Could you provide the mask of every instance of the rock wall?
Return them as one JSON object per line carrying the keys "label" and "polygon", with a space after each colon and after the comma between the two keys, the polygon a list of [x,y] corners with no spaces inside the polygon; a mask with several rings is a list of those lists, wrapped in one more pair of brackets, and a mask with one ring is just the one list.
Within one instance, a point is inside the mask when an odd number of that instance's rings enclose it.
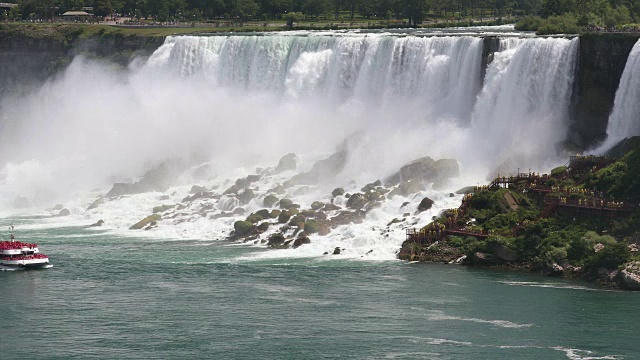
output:
{"label": "rock wall", "polygon": [[609,115],[612,110],[616,93],[629,53],[640,36],[639,34],[596,34],[584,34],[580,36],[580,43],[572,103],[570,111],[571,115],[570,131],[568,136],[569,144],[578,149],[585,149],[597,144],[606,137],[606,131]]}
{"label": "rock wall", "polygon": [[148,56],[164,42],[164,37],[153,37],[110,35],[83,37],[79,35],[68,37],[33,37],[20,34],[1,34],[0,39],[0,98],[8,94],[19,95],[28,91],[33,87],[41,84],[54,74],[69,64],[75,55],[82,54],[91,57],[98,57],[125,66],[136,56]]}

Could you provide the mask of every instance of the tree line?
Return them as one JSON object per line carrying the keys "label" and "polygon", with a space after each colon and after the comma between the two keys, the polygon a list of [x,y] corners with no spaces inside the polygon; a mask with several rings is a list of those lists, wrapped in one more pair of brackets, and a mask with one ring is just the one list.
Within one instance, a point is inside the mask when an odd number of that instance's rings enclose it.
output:
{"label": "tree line", "polygon": [[201,21],[227,19],[244,21],[253,20],[266,22],[286,19],[288,23],[302,19],[309,21],[318,20],[346,21],[363,20],[401,20],[412,27],[422,24],[424,20],[459,20],[479,18],[489,16],[497,18],[505,16],[531,17],[526,24],[520,26],[528,29],[542,26],[538,20],[569,15],[569,22],[573,21],[585,25],[602,25],[616,23],[637,23],[640,16],[640,0],[17,0],[18,6],[3,15],[7,19],[50,19],[67,11],[85,9],[92,6],[93,14],[99,17],[112,16],[116,14],[137,19],[150,19],[156,21]]}

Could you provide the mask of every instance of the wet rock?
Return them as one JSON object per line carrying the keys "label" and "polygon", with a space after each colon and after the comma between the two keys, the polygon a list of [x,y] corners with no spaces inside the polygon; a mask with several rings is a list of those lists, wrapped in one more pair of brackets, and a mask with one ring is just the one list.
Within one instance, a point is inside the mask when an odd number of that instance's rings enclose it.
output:
{"label": "wet rock", "polygon": [[299,247],[305,244],[310,244],[311,241],[310,241],[309,237],[305,236],[301,236],[303,237],[299,237],[294,241],[292,246],[294,249]]}
{"label": "wet rock", "polygon": [[246,222],[248,222],[254,224],[255,224],[263,220],[264,219],[261,215],[254,213],[252,214],[251,214],[246,218]]}
{"label": "wet rock", "polygon": [[270,217],[274,219],[278,218],[279,216],[282,212],[283,211],[275,209],[270,212]]}
{"label": "wet rock", "polygon": [[214,215],[212,218],[213,219],[217,219],[230,217],[234,217],[235,215],[233,213],[227,212],[222,212],[222,213]]}
{"label": "wet rock", "polygon": [[152,222],[156,221],[156,222],[162,218],[159,214],[153,214],[149,216],[136,223],[129,228],[131,230],[138,230],[143,228],[148,225]]}
{"label": "wet rock", "polygon": [[288,209],[292,207],[293,203],[294,202],[290,199],[286,199],[286,198],[280,200],[279,207],[282,209]]}
{"label": "wet rock", "polygon": [[275,196],[273,195],[269,195],[265,197],[263,201],[263,205],[268,208],[271,208],[278,200],[279,199]]}
{"label": "wet rock", "polygon": [[97,221],[97,222],[90,225],[88,226],[91,227],[99,227],[103,225],[104,223],[105,222],[101,219]]}
{"label": "wet rock", "polygon": [[330,211],[341,210],[342,208],[340,206],[332,204],[327,204],[321,209],[324,211]]}
{"label": "wet rock", "polygon": [[240,193],[237,197],[240,201],[242,205],[246,205],[247,204],[255,197],[255,193],[250,189],[246,189]]}
{"label": "wet rock", "polygon": [[105,199],[102,197],[100,197],[93,201],[93,202],[87,209],[87,211],[91,210],[96,208],[105,202]]}
{"label": "wet rock", "polygon": [[285,238],[282,234],[276,233],[277,234],[273,234],[269,237],[267,245],[272,248],[282,248],[285,242]]}
{"label": "wet rock", "polygon": [[297,166],[297,157],[295,153],[289,153],[281,158],[279,161],[278,165],[276,167],[275,171],[279,173],[280,172],[291,170],[295,170]]}
{"label": "wet rock", "polygon": [[317,220],[312,219],[305,222],[304,223],[304,231],[309,234],[317,233],[319,230],[319,225]]}
{"label": "wet rock", "polygon": [[311,209],[314,210],[318,210],[322,208],[325,204],[319,201],[314,201],[311,205]]}
{"label": "wet rock", "polygon": [[234,224],[234,234],[237,236],[244,236],[248,235],[254,231],[255,230],[255,226],[252,222],[244,221],[236,221]]}
{"label": "wet rock", "polygon": [[422,212],[431,209],[434,203],[435,202],[427,197],[424,197],[418,206],[418,212]]}
{"label": "wet rock", "polygon": [[287,189],[284,185],[278,184],[277,186],[267,191],[269,192],[282,195],[286,193],[286,189]]}
{"label": "wet rock", "polygon": [[404,182],[390,192],[387,196],[390,199],[397,195],[403,196],[405,197],[412,194],[422,191],[426,188],[424,186],[419,180],[410,180],[405,182]]}
{"label": "wet rock", "polygon": [[411,180],[415,180],[427,182],[433,182],[437,180],[441,180],[459,176],[459,167],[457,161],[453,159],[441,159],[436,161],[427,156],[415,160],[405,165],[395,174],[385,181],[389,185],[394,185]]}
{"label": "wet rock", "polygon": [[71,213],[69,209],[63,208],[65,209],[60,210],[60,211],[57,216],[63,217],[64,216],[69,216]]}
{"label": "wet rock", "polygon": [[303,227],[306,219],[305,219],[304,215],[296,215],[292,217],[289,222],[289,225],[294,226],[296,226],[300,228]]}
{"label": "wet rock", "polygon": [[358,193],[356,193],[349,198],[347,202],[347,207],[356,210],[361,209],[367,202],[367,201],[362,194]]}
{"label": "wet rock", "polygon": [[402,220],[395,218],[392,220],[388,223],[387,222],[387,227],[391,226],[392,225],[398,223],[400,223],[404,220]]}
{"label": "wet rock", "polygon": [[340,247],[336,247],[333,252],[333,255],[338,255],[342,252],[341,251]]}
{"label": "wet rock", "polygon": [[153,208],[152,211],[154,213],[161,213],[166,211],[174,207],[174,205],[161,205]]}
{"label": "wet rock", "polygon": [[235,185],[239,190],[247,188],[250,184],[250,181],[245,178],[241,178],[236,180]]}
{"label": "wet rock", "polygon": [[232,213],[235,215],[242,215],[246,213],[246,211],[245,209],[241,207],[238,207],[234,209]]}
{"label": "wet rock", "polygon": [[242,189],[237,186],[238,185],[233,185],[223,192],[223,195],[236,194]]}
{"label": "wet rock", "polygon": [[361,188],[361,191],[365,193],[376,190],[376,188],[382,185],[382,182],[379,180],[376,181],[368,184]]}
{"label": "wet rock", "polygon": [[370,202],[365,205],[364,210],[366,212],[368,212],[381,206],[382,206],[382,202],[374,201],[375,202]]}
{"label": "wet rock", "polygon": [[321,181],[329,179],[335,176],[341,172],[346,164],[347,154],[346,148],[339,149],[339,150],[328,158],[315,162],[310,171],[296,175],[290,179],[292,184],[299,185],[309,185],[317,183]]}
{"label": "wet rock", "polygon": [[341,196],[345,194],[345,190],[342,188],[337,188],[332,191],[332,196],[334,197]]}
{"label": "wet rock", "polygon": [[256,182],[260,180],[261,176],[256,174],[252,175],[248,175],[246,178],[246,182],[247,181],[250,183]]}
{"label": "wet rock", "polygon": [[355,223],[358,224],[362,223],[364,217],[362,213],[358,212],[342,211],[335,216],[331,218],[331,226],[334,228],[341,225],[347,225],[351,223]]}
{"label": "wet rock", "polygon": [[559,277],[557,276],[562,276],[564,272],[564,268],[558,264],[554,262],[553,262],[545,272],[548,276]]}
{"label": "wet rock", "polygon": [[270,225],[270,223],[268,222],[264,222],[257,226],[256,230],[261,233],[267,231]]}
{"label": "wet rock", "polygon": [[135,184],[131,183],[114,183],[111,189],[104,197],[110,198],[119,197],[125,195],[133,194],[139,192]]}
{"label": "wet rock", "polygon": [[278,222],[281,223],[286,223],[290,220],[291,216],[290,212],[286,210],[280,213],[278,217]]}

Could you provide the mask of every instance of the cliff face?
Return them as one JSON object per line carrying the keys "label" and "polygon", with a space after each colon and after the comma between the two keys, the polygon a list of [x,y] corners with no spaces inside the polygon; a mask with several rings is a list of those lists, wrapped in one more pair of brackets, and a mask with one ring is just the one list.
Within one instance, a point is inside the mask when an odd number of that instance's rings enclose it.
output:
{"label": "cliff face", "polygon": [[606,131],[609,115],[613,107],[615,96],[629,53],[640,36],[636,34],[585,34],[580,36],[577,72],[574,87],[569,136],[569,142],[578,148],[587,148],[603,140],[606,136]]}
{"label": "cliff face", "polygon": [[20,34],[13,34],[9,36],[0,36],[0,98],[8,94],[19,95],[40,84],[70,63],[74,56],[81,54],[91,57],[101,58],[121,65],[126,66],[131,59],[137,56],[148,56],[163,43],[164,37],[125,36],[117,35],[91,36],[87,37],[71,36],[63,38],[53,37],[33,37]]}

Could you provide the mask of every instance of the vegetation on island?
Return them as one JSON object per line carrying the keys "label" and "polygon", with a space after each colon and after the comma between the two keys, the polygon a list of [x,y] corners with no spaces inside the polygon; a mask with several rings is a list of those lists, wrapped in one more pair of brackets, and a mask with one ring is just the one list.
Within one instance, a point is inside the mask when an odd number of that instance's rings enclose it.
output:
{"label": "vegetation on island", "polygon": [[466,195],[460,208],[447,211],[404,242],[400,255],[400,259],[429,261],[460,262],[464,264],[486,266],[501,266],[528,269],[554,275],[578,277],[640,290],[634,279],[640,281],[637,270],[640,253],[638,247],[640,240],[640,179],[636,178],[640,170],[640,138],[633,138],[614,150],[620,153],[620,158],[596,157],[574,157],[568,167],[555,168],[549,175],[527,174],[497,179],[488,186],[476,187],[472,194]]}

